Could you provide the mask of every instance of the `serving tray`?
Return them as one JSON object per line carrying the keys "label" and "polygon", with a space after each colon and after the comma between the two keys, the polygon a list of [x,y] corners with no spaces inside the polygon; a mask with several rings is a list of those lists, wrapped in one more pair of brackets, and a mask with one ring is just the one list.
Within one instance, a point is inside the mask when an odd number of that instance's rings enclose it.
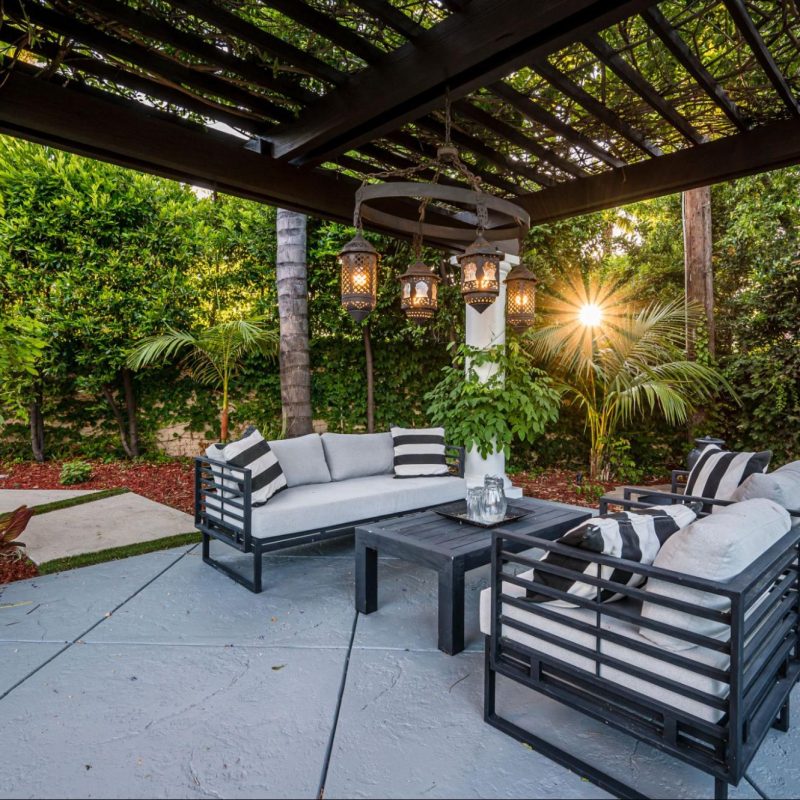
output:
{"label": "serving tray", "polygon": [[533,511],[511,504],[507,506],[506,514],[504,518],[495,522],[484,522],[467,518],[467,507],[466,500],[462,500],[447,504],[433,509],[437,514],[457,521],[463,523],[483,528],[492,528],[515,521],[530,515]]}

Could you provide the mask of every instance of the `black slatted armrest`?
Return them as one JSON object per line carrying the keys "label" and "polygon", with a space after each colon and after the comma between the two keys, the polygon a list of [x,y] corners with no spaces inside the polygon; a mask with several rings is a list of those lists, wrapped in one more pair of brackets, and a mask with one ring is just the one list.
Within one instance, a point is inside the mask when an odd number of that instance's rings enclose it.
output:
{"label": "black slatted armrest", "polygon": [[[195,500],[194,507],[195,525],[199,530],[226,542],[246,552],[251,548],[251,533],[252,471],[248,468],[235,467],[227,462],[206,457],[195,457]],[[226,480],[226,485],[222,485],[221,480]],[[231,481],[236,485],[228,485]]]}
{"label": "black slatted armrest", "polygon": [[[671,493],[677,493],[680,486],[686,486],[686,480],[690,473],[688,470],[671,470]],[[678,480],[683,477],[683,481]]]}
{"label": "black slatted armrest", "polygon": [[461,446],[445,444],[445,458],[454,475],[463,478],[465,473],[465,448]]}

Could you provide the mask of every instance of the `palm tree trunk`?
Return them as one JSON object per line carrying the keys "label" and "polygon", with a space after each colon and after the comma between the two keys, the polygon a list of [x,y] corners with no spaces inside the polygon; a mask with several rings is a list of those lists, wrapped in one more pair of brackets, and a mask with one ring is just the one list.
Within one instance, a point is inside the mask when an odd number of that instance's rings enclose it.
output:
{"label": "palm tree trunk", "polygon": [[362,327],[365,352],[366,374],[367,402],[367,433],[373,433],[375,426],[374,418],[375,414],[374,393],[374,367],[371,340],[371,334],[369,324]]}
{"label": "palm tree trunk", "polygon": [[284,434],[289,437],[302,435],[312,432],[311,386],[308,327],[308,305],[306,219],[305,215],[282,209],[277,209],[277,257],[276,264],[278,303],[280,327],[280,361],[281,397],[284,422]]}

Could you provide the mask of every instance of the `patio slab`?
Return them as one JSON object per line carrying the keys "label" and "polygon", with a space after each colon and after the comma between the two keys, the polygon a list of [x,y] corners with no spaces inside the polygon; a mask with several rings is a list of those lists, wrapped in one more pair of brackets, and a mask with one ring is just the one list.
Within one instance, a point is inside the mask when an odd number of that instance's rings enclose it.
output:
{"label": "patio slab", "polygon": [[316,797],[345,656],[344,650],[315,650],[206,647],[116,646],[81,644],[71,648],[32,677],[4,700],[0,721],[0,740],[14,743],[14,757],[5,759],[0,770],[0,796],[11,797]]}
{"label": "patio slab", "polygon": [[131,492],[32,517],[24,535],[27,555],[38,564],[60,558],[88,553],[167,537],[193,531],[194,524],[192,516]]}
{"label": "patio slab", "polygon": [[98,490],[44,490],[22,489],[0,489],[0,513],[11,511],[22,505],[32,507],[58,501],[95,493]]}
{"label": "patio slab", "polygon": [[[264,591],[256,596],[227,577],[203,564],[198,547],[170,571],[168,580],[156,582],[142,591],[109,620],[86,636],[86,641],[202,644],[317,646],[348,647],[355,615],[351,588],[353,584],[353,558],[299,557],[268,557],[264,559]],[[253,558],[236,555],[223,559],[236,568],[245,569]]]}
{"label": "patio slab", "polygon": [[195,546],[191,545],[118,561],[114,561],[0,586],[0,641],[71,642],[100,621],[108,619],[114,610]]}
{"label": "patio slab", "polygon": [[0,671],[0,696],[6,693],[16,684],[24,679],[54,656],[67,645],[60,643],[18,643],[0,642],[0,663],[2,667]]}

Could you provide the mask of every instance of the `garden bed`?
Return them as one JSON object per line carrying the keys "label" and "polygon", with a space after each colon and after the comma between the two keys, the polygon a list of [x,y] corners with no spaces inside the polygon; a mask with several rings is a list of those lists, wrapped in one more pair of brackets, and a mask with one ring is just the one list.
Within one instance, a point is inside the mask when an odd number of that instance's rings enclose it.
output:
{"label": "garden bed", "polygon": [[177,459],[164,463],[90,461],[92,468],[91,479],[64,487],[59,480],[62,462],[55,461],[42,464],[31,462],[12,463],[0,461],[0,489],[109,489],[124,488],[155,501],[172,507],[189,514],[193,514],[193,486],[192,463],[190,459]]}

